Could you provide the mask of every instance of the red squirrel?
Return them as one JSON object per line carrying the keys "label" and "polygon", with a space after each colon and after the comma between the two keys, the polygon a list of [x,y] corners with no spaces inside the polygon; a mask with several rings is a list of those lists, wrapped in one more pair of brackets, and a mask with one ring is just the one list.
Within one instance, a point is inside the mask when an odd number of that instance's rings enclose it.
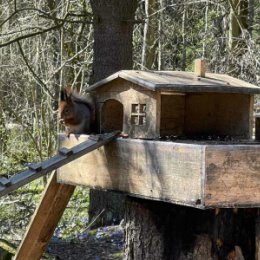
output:
{"label": "red squirrel", "polygon": [[65,125],[66,129],[66,134],[69,138],[70,133],[79,134],[88,134],[93,131],[93,127],[95,119],[95,112],[94,103],[93,99],[89,96],[90,97],[85,97],[80,95],[74,91],[69,88],[66,88],[61,91],[59,107],[59,114],[61,122]]}

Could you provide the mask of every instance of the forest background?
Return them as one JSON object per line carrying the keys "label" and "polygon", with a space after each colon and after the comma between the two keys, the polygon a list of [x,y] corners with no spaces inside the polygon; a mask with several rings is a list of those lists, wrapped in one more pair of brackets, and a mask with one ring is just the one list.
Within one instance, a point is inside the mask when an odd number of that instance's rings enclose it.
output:
{"label": "forest background", "polygon": [[[57,146],[57,133],[61,131],[57,119],[58,93],[63,86],[71,86],[85,93],[89,85],[95,81],[93,70],[93,14],[90,2],[86,0],[0,0],[0,147],[1,151],[0,166],[0,174],[9,177],[26,167],[29,163],[41,161],[54,154]],[[143,0],[138,2],[134,21],[133,42],[133,69],[151,70],[177,70],[192,71],[194,58],[206,59],[208,71],[228,74],[260,86],[260,0]],[[11,194],[0,199],[0,237],[9,241],[20,241],[46,182],[44,178],[28,185]],[[87,211],[89,205],[88,196],[88,189],[77,188],[66,212],[56,231],[55,236],[65,238],[78,237],[86,228],[88,222]]]}

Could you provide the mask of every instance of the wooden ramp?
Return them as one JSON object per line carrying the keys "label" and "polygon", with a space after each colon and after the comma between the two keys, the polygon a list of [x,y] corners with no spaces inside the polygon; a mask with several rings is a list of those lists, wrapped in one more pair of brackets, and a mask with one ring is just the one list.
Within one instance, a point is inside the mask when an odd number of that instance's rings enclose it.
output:
{"label": "wooden ramp", "polygon": [[[39,260],[44,252],[63,213],[73,193],[75,186],[57,183],[56,178],[56,171],[50,179],[39,204],[34,214],[28,227],[23,240],[20,245],[14,258],[16,260]],[[93,136],[89,136],[86,141],[69,149],[65,148],[59,149],[59,153],[55,156],[41,163],[30,166],[28,170],[21,172],[9,179],[2,179],[0,184],[0,197],[30,182],[35,179],[40,177],[47,173],[56,169],[104,145],[112,140],[117,136],[118,132],[106,134]]]}
{"label": "wooden ramp", "polygon": [[89,136],[87,140],[84,142],[71,148],[72,149],[64,148],[60,148],[57,155],[43,162],[29,165],[28,169],[17,174],[8,179],[0,176],[0,197],[5,195],[34,180],[41,177],[54,170],[82,156],[104,145],[112,140],[117,136],[118,132],[114,132],[112,133],[97,135]]}

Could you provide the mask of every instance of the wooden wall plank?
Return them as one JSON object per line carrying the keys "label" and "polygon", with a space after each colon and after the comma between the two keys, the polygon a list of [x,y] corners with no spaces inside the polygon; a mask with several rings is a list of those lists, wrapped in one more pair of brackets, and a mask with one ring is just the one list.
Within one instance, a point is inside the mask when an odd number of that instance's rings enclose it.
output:
{"label": "wooden wall plank", "polygon": [[[124,139],[120,138],[90,153],[59,169],[58,174],[58,181],[62,183],[87,186],[93,188],[123,192],[133,196],[155,200],[167,201],[178,204],[201,208],[216,207],[260,207],[260,144],[251,143],[247,144],[208,144],[204,142],[180,143],[130,139]],[[69,139],[64,137],[62,145],[69,147],[84,141],[84,135],[77,139],[73,136]]]}
{"label": "wooden wall plank", "polygon": [[214,206],[225,207],[255,207],[260,206],[260,145],[213,145],[207,147],[205,151],[205,165],[206,173],[205,196],[205,206],[208,207]]}
{"label": "wooden wall plank", "polygon": [[47,186],[40,202],[35,212],[27,229],[26,233],[14,259],[17,260],[39,260],[44,252],[53,233],[74,191],[75,187],[70,185],[57,183],[56,180],[56,173],[52,175],[52,176]]}
{"label": "wooden wall plank", "polygon": [[[195,204],[201,201],[201,191],[202,157],[202,147],[195,145],[180,144],[168,142],[161,142],[130,139],[118,139],[103,147],[81,158],[58,170],[58,181],[62,183],[66,183],[74,185],[82,185],[94,188],[113,190],[127,193],[136,196],[158,200],[169,201],[179,204],[191,205],[201,207]],[[74,145],[79,140],[73,139],[63,141],[62,146],[68,146]]]}
{"label": "wooden wall plank", "polygon": [[251,117],[251,99],[252,101],[251,95],[214,93],[193,93],[186,95],[186,102],[185,121],[184,132],[186,136],[216,136],[248,139],[251,137],[251,124],[249,124]]}
{"label": "wooden wall plank", "polygon": [[185,106],[185,96],[183,95],[161,95],[161,107],[160,128],[160,135],[163,136],[167,136],[171,135],[180,136],[185,134],[184,131]]}
{"label": "wooden wall plank", "polygon": [[[117,80],[110,83],[103,87],[101,92],[97,90],[97,101],[99,124],[101,132],[106,132],[104,125],[104,121],[101,120],[105,118],[106,124],[109,124],[108,120],[116,114],[114,112],[111,116],[111,110],[107,109],[103,109],[107,101],[116,100],[120,102],[123,106],[123,132],[127,134],[133,138],[156,138],[160,136],[158,124],[156,124],[158,107],[158,93],[145,89],[130,82],[121,79],[117,79]],[[132,110],[131,112],[132,104],[146,104],[146,123],[142,125],[136,125],[132,124],[131,118]]]}

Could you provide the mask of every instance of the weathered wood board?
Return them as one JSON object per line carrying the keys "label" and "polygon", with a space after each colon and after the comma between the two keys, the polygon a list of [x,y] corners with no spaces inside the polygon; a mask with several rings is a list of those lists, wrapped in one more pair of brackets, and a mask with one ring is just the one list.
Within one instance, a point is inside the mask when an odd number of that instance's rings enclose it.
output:
{"label": "weathered wood board", "polygon": [[14,258],[16,260],[39,260],[45,250],[62,215],[74,191],[75,187],[70,185],[62,184],[57,183],[56,178],[56,173],[54,173],[50,179],[46,188],[43,194],[40,202],[32,218],[22,241],[20,245]]}
{"label": "weathered wood board", "polygon": [[[84,185],[93,188],[113,190],[124,192],[140,197],[173,202],[179,204],[191,205],[195,206],[201,199],[202,189],[201,172],[203,167],[202,162],[203,151],[202,147],[195,145],[178,144],[169,142],[162,142],[150,141],[130,139],[118,139],[105,146],[96,150],[81,158],[59,169],[57,178],[58,182],[76,185]],[[61,135],[61,145],[68,147],[75,145],[78,142],[84,141],[85,137],[81,136],[77,141],[71,134],[70,140]]]}
{"label": "weathered wood board", "polygon": [[[108,83],[104,86],[96,91],[97,101],[97,120],[100,132],[109,132],[115,130],[119,130],[128,134],[130,138],[154,139],[163,136],[185,136],[192,139],[196,136],[229,136],[239,139],[250,139],[252,136],[253,122],[252,118],[253,112],[253,102],[254,98],[251,94],[212,92],[185,92],[185,88],[182,92],[163,92],[150,90],[120,78],[116,80]],[[145,105],[145,110],[140,109]],[[134,107],[138,107],[135,111]]]}
{"label": "weathered wood board", "polygon": [[[199,143],[193,142],[187,143],[167,142],[118,138],[118,139],[82,157],[59,169],[57,177],[58,182],[74,185],[81,185],[99,189],[112,190],[126,193],[133,196],[163,201],[200,208],[229,207],[260,207],[260,144],[242,144],[224,145]],[[84,141],[87,137],[82,135],[77,140],[72,134],[70,139],[60,136],[61,146],[70,147]]]}
{"label": "weathered wood board", "polygon": [[193,93],[186,95],[185,104],[186,109],[185,113],[184,132],[186,136],[198,136],[203,135],[207,136],[211,135],[216,136],[230,136],[239,139],[250,139],[252,135],[252,120],[251,115],[253,115],[253,96],[241,94],[219,93]]}
{"label": "weathered wood board", "polygon": [[209,207],[214,206],[224,207],[235,206],[255,207],[260,206],[260,145],[217,145],[213,146],[207,146],[205,153],[205,169],[206,173],[205,190],[205,205]]}
{"label": "weathered wood board", "polygon": [[[112,84],[108,84],[102,89],[103,93],[96,92],[98,101],[97,108],[97,112],[98,124],[100,132],[107,132],[115,130],[121,130],[125,133],[134,138],[155,138],[159,137],[159,121],[160,116],[158,116],[160,104],[159,94],[156,92],[142,88],[139,86],[121,79],[119,79]],[[133,111],[133,105],[140,105],[146,105],[145,113],[145,123],[141,124],[134,124],[132,121]],[[118,106],[114,104],[119,103]]]}
{"label": "weathered wood board", "polygon": [[122,70],[102,80],[97,82],[89,87],[89,91],[96,90],[117,79],[124,79],[128,81],[151,90],[169,91],[186,92],[203,92],[226,93],[235,93],[260,94],[260,88],[247,82],[241,80],[230,76],[225,74],[206,73],[205,78],[201,77],[198,78],[195,73],[191,72],[177,71],[148,71],[126,70]]}

